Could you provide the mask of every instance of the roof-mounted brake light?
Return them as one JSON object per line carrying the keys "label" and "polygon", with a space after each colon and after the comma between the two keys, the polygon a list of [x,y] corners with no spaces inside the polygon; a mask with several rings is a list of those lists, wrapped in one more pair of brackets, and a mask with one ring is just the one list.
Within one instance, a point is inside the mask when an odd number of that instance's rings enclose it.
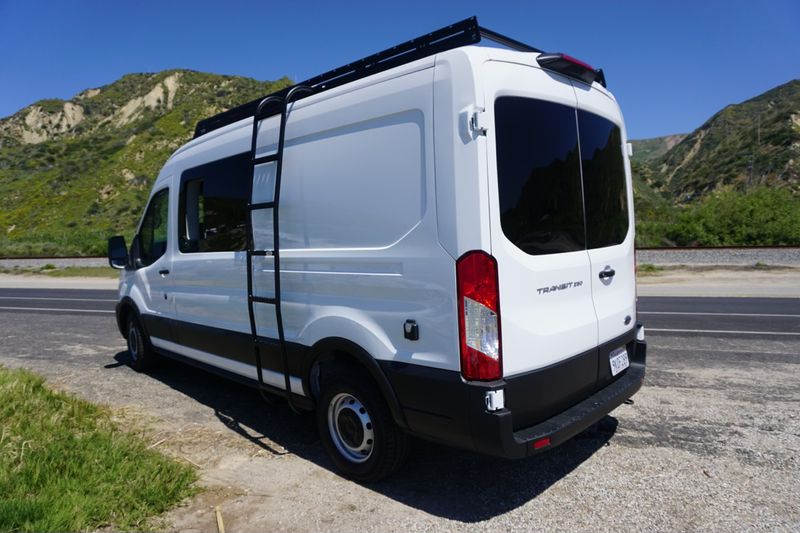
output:
{"label": "roof-mounted brake light", "polygon": [[591,65],[563,53],[542,53],[537,58],[538,64],[543,68],[557,72],[570,77],[578,79],[586,83],[590,84],[596,81],[605,87],[606,83],[602,69],[594,69]]}

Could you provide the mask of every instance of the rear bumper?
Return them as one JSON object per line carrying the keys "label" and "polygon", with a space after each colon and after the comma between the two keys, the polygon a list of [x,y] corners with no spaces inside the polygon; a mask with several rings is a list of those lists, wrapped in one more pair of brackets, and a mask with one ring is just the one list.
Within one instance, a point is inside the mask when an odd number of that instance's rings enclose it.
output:
{"label": "rear bumper", "polygon": [[[619,377],[603,388],[562,412],[534,425],[516,430],[513,429],[513,411],[506,409],[494,412],[476,409],[473,415],[475,425],[472,433],[476,451],[492,455],[510,458],[522,458],[539,453],[565,442],[598,421],[639,391],[643,383],[645,372],[646,342],[642,341],[634,341],[635,351],[631,358],[631,365]],[[483,401],[483,395],[478,392],[476,399]]]}
{"label": "rear bumper", "polygon": [[[569,402],[559,404],[557,412],[552,409],[535,411],[539,408],[531,402],[541,392],[534,388],[543,377],[558,376],[575,368],[575,359],[550,368],[536,376],[521,376],[490,383],[466,382],[455,372],[427,369],[414,365],[384,364],[384,371],[392,384],[402,408],[411,433],[423,438],[489,455],[507,458],[522,458],[545,451],[566,441],[598,421],[641,389],[645,373],[646,343],[635,339],[636,330],[631,330],[628,334],[607,344],[610,346],[627,345],[629,354],[630,367],[617,376],[604,378],[599,370],[596,384],[589,389],[584,385],[576,386],[581,392],[577,397],[574,390],[564,390],[564,399]],[[504,389],[506,396],[506,408],[490,412],[486,406],[486,392]],[[602,356],[594,361],[604,358],[607,367],[607,355],[601,346]],[[531,420],[535,422],[520,427],[520,421],[527,422]],[[569,387],[569,383],[561,383],[562,387]]]}

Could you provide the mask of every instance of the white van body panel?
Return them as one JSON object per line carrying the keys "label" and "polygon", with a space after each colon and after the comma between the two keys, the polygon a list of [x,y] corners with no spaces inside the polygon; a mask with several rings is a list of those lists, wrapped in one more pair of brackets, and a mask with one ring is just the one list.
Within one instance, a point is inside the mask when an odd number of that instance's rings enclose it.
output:
{"label": "white van body panel", "polygon": [[[635,263],[634,255],[635,227],[633,205],[633,192],[630,163],[626,147],[628,142],[624,123],[618,104],[610,94],[602,92],[579,83],[574,83],[578,108],[603,117],[620,127],[622,134],[622,149],[624,156],[628,201],[628,232],[623,242],[617,245],[600,248],[590,248],[588,251],[591,264],[591,283],[593,299],[598,320],[599,343],[602,343],[617,337],[626,332],[636,320]],[[616,272],[614,277],[601,280],[599,274],[608,266]]]}
{"label": "white van body panel", "polygon": [[[498,179],[489,179],[490,226],[492,233],[492,253],[497,260],[501,308],[503,365],[504,375],[509,376],[541,368],[583,352],[597,345],[597,321],[592,300],[589,254],[585,251],[532,256],[522,251],[504,235],[500,222]],[[482,68],[487,89],[485,107],[491,111],[497,98],[504,96],[517,96],[549,101],[572,107],[576,106],[575,94],[568,78],[517,62],[487,61]],[[487,121],[490,132],[488,136],[491,154],[496,151],[494,113],[490,111]],[[572,283],[572,287],[566,290],[542,293],[539,289],[565,284]],[[497,177],[497,157],[488,157],[489,175]],[[552,83],[552,77],[561,78],[562,83]]]}
{"label": "white van body panel", "polygon": [[[426,68],[411,68],[394,77],[347,91],[335,98],[307,98],[291,107],[287,126],[280,208],[282,308],[286,340],[310,346],[327,337],[344,337],[358,344],[378,360],[394,360],[456,370],[459,362],[451,356],[457,333],[447,319],[454,304],[452,260],[437,243],[437,228],[434,200],[432,64],[426,61]],[[255,258],[255,294],[273,296],[271,257]],[[265,210],[254,217],[256,249],[272,249],[271,213]],[[270,305],[256,306],[256,322],[260,336],[277,337],[276,317]],[[406,319],[415,319],[424,332],[416,343],[403,338],[403,324]],[[259,132],[258,154],[269,153],[278,132]],[[271,197],[270,189],[257,195],[259,200]]]}
{"label": "white van body panel", "polygon": [[[161,318],[172,319],[175,315],[175,310],[171,287],[171,280],[161,275],[158,271],[171,270],[173,255],[168,245],[166,252],[152,264],[147,267],[134,270],[121,270],[119,289],[119,297],[130,297],[141,311]],[[173,207],[171,202],[178,197],[171,186],[172,177],[170,168],[167,164],[161,172],[152,188],[146,205],[143,214],[156,194],[169,187],[170,214]],[[168,233],[174,230],[174,222],[171,216],[168,222]]]}
{"label": "white van body panel", "polygon": [[[291,106],[287,126],[281,196],[281,297],[286,341],[309,346],[332,336],[350,340],[379,360],[393,360],[459,371],[457,328],[455,317],[455,276],[453,258],[438,243],[434,175],[433,94],[433,58],[428,58],[353,84],[305,99]],[[176,320],[249,334],[245,252],[180,253],[175,239],[169,239],[168,253],[171,263],[169,279]],[[177,213],[181,173],[208,162],[249,151],[252,119],[233,124],[193,141],[176,152],[168,163],[173,169],[171,211]],[[272,257],[254,257],[254,295],[274,296]],[[255,212],[253,220],[256,249],[272,249],[271,211]],[[254,201],[271,201],[274,187],[274,163],[260,167],[254,183]],[[258,155],[275,152],[279,118],[263,120],[259,130]],[[258,335],[277,338],[274,307],[254,304]],[[190,349],[178,352],[239,374],[255,375],[255,369],[229,368],[209,355]],[[415,319],[421,330],[419,342],[403,338],[404,320]],[[153,270],[154,264],[136,271],[138,276]]]}
{"label": "white van body panel", "polygon": [[[250,330],[247,308],[246,273],[246,252],[181,253],[174,238],[169,241],[168,247],[174,255],[173,266],[170,276],[175,300],[175,314],[177,319],[200,325],[214,327],[232,331],[246,332]],[[188,169],[247,150],[249,146],[249,128],[240,126],[222,135],[214,136],[206,143],[178,152],[169,160],[175,169],[172,186],[176,193],[173,205],[174,213],[178,213],[181,178],[181,174]],[[176,230],[170,235],[178,235]]]}
{"label": "white van body panel", "polygon": [[483,101],[483,86],[478,81],[480,65],[488,58],[488,52],[481,48],[465,48],[437,55],[433,89],[436,166],[436,202],[439,242],[454,260],[472,249],[489,251],[491,247],[490,227],[485,223],[489,216],[488,185],[486,170],[486,137],[478,134],[470,129],[469,122],[472,114],[480,111],[482,107],[478,104]]}

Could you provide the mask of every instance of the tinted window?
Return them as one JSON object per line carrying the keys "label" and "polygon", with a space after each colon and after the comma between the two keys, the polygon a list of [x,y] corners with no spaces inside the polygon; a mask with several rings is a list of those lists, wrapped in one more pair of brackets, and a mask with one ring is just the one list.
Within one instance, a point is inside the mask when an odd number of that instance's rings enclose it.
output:
{"label": "tinted window", "polygon": [[252,178],[249,153],[244,153],[190,169],[184,172],[181,179],[181,191],[179,215],[179,249],[183,253],[200,252],[238,251],[247,249],[247,208],[249,188],[249,182]]}
{"label": "tinted window", "polygon": [[144,266],[150,265],[163,255],[166,250],[168,229],[168,189],[163,189],[153,196],[143,218],[139,233],[140,243],[139,259]]}
{"label": "tinted window", "polygon": [[628,218],[626,180],[620,129],[611,122],[594,114],[578,110],[578,117],[586,215],[587,239],[589,248],[599,248],[621,243],[627,234]]}
{"label": "tinted window", "polygon": [[503,232],[516,246],[529,254],[548,254],[581,250],[585,248],[585,235],[575,109],[564,105],[521,97],[501,97],[496,100],[495,105],[498,181],[501,224]]}

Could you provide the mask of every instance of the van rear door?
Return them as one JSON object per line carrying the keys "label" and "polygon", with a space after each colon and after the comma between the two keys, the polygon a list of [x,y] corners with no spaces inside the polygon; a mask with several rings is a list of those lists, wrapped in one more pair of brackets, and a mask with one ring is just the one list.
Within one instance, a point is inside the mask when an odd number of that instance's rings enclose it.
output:
{"label": "van rear door", "polygon": [[[587,393],[596,386],[598,327],[592,299],[591,266],[585,243],[575,92],[568,78],[521,64],[490,61],[484,64],[485,100],[487,123],[488,177],[492,253],[497,260],[501,325],[503,371],[505,377],[542,369],[541,377],[526,394],[538,396],[550,390],[561,398],[538,398],[540,402],[551,401],[568,406],[571,397]],[[567,359],[573,359],[569,364],[552,366]]]}
{"label": "van rear door", "polygon": [[[575,89],[578,106],[578,125],[583,178],[587,241],[587,247],[591,264],[591,285],[594,304],[598,319],[599,341],[601,345],[630,331],[635,325],[635,312],[634,221],[630,166],[627,156],[625,132],[621,114],[615,101],[598,89],[575,82]],[[608,378],[608,353],[600,353],[599,379]],[[604,351],[612,351],[620,346],[606,346]]]}

